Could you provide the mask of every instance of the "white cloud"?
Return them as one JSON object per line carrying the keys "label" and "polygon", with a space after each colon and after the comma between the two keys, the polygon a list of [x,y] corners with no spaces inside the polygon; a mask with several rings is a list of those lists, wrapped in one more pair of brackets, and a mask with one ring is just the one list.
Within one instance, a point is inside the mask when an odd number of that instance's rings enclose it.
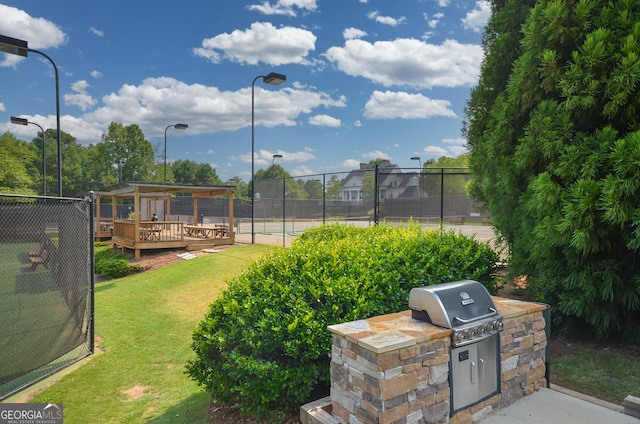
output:
{"label": "white cloud", "polygon": [[94,70],[90,72],[90,74],[92,77],[97,79],[102,77],[103,75],[102,73],[96,70]]}
{"label": "white cloud", "polygon": [[343,37],[346,39],[352,39],[361,38],[368,35],[365,31],[352,27],[348,28],[346,28],[343,32]]}
{"label": "white cloud", "polygon": [[436,0],[436,1],[440,7],[447,7],[449,5],[450,1],[451,0]]}
{"label": "white cloud", "polygon": [[291,171],[290,174],[295,177],[300,176],[306,176],[310,175],[317,174],[317,172],[315,172],[310,168],[307,166],[302,165],[304,166],[298,166]]}
{"label": "white cloud", "polygon": [[312,125],[318,126],[333,127],[341,127],[341,120],[330,116],[325,114],[316,115],[309,118],[308,122]]}
{"label": "white cloud", "polygon": [[[255,151],[254,161],[256,165],[262,166],[271,165],[273,162],[273,154],[279,154],[283,157],[276,160],[283,162],[295,163],[298,162],[306,162],[317,158],[308,147],[302,151],[294,152],[288,152],[283,150],[279,150],[276,152],[262,149]],[[245,163],[251,163],[251,152],[247,152],[246,154],[240,155],[234,159],[238,159]]]}
{"label": "white cloud", "polygon": [[420,94],[412,94],[404,92],[393,92],[389,91],[383,92],[375,90],[365,105],[364,117],[371,119],[394,119],[398,118],[407,119],[424,119],[436,116],[452,117],[456,117],[455,113],[450,109],[451,103],[447,100],[437,100],[431,99]]}
{"label": "white cloud", "polygon": [[467,140],[464,138],[457,138],[451,139],[447,138],[442,140],[443,143],[449,145],[448,150],[452,153],[453,157],[456,157],[463,154],[469,153],[467,145]]}
{"label": "white cloud", "polygon": [[267,15],[282,15],[294,17],[298,15],[297,14],[293,7],[308,11],[315,11],[317,7],[316,0],[278,0],[273,4],[265,0],[261,5],[251,5],[247,6],[247,10],[254,10]]}
{"label": "white cloud", "polygon": [[[42,18],[34,18],[22,10],[12,7],[0,4],[0,34],[23,40],[28,40],[28,48],[38,49],[42,49],[58,47],[65,44],[68,40],[67,36],[58,26],[47,20]],[[4,58],[0,63],[0,67],[14,67],[25,58],[19,56],[5,53]]]}
{"label": "white cloud", "polygon": [[[93,138],[94,132],[85,130],[81,134],[71,131],[81,143],[96,142],[100,140],[100,135],[108,126],[110,122],[120,122],[126,125],[134,123],[139,125],[147,137],[161,136],[168,122],[184,120],[188,118],[189,134],[205,134],[223,131],[234,131],[251,125],[251,118],[247,111],[251,109],[251,86],[235,91],[222,91],[217,88],[200,84],[187,84],[169,77],[145,79],[140,85],[123,85],[118,92],[108,94],[102,97],[103,106],[83,115],[81,119],[85,128],[97,129],[98,138],[83,139],[83,133]],[[255,85],[255,125],[271,127],[282,126],[295,126],[297,118],[302,114],[310,114],[317,108],[345,107],[346,101],[344,97],[333,98],[325,92],[287,87],[276,89]]]}
{"label": "white cloud", "polygon": [[476,8],[468,13],[462,20],[464,28],[473,30],[475,32],[481,32],[489,19],[491,15],[491,6],[488,0],[480,0],[475,3]]}
{"label": "white cloud", "polygon": [[64,97],[65,105],[77,106],[84,111],[95,105],[98,102],[90,96],[87,92],[89,85],[86,80],[81,80],[72,84],[71,88],[74,94],[65,94]]}
{"label": "white cloud", "polygon": [[192,49],[195,54],[209,60],[214,63],[218,63],[225,59],[235,62],[256,65],[261,62],[275,66],[294,63],[301,64],[310,64],[306,57],[315,47],[316,36],[309,31],[300,28],[288,27],[275,28],[270,22],[263,23],[257,22],[252,24],[250,29],[245,31],[235,30],[230,34],[224,33],[202,41],[202,47]]}
{"label": "white cloud", "polygon": [[359,168],[361,161],[360,161],[353,159],[348,159],[339,163],[337,166],[338,169],[359,169]]}
{"label": "white cloud", "polygon": [[356,127],[360,127],[362,126],[362,122],[360,120],[356,120],[353,125]]}
{"label": "white cloud", "polygon": [[428,156],[433,157],[437,157],[446,156],[448,152],[447,150],[441,147],[437,146],[428,146],[424,148],[423,152]]}
{"label": "white cloud", "polygon": [[91,33],[97,36],[102,37],[104,36],[104,31],[96,29],[97,28],[91,27],[89,29]]}
{"label": "white cloud", "polygon": [[380,16],[377,11],[373,11],[366,15],[368,18],[373,20],[379,23],[392,26],[396,26],[406,21],[406,17],[395,18],[387,16]]}
{"label": "white cloud", "polygon": [[409,85],[422,88],[443,87],[453,87],[463,85],[474,85],[478,79],[483,53],[481,45],[462,44],[454,40],[447,40],[441,45],[429,44],[420,40],[403,38],[390,41],[380,41],[373,43],[358,39],[346,40],[344,47],[330,47],[324,55],[339,69],[351,76],[361,76],[386,86],[399,85]]}
{"label": "white cloud", "polygon": [[0,102],[0,111],[6,111],[6,107],[5,107],[4,103]]}
{"label": "white cloud", "polygon": [[436,13],[432,16],[431,17],[426,13],[424,13],[423,16],[429,27],[433,29],[439,24],[440,20],[444,17],[444,13]]}
{"label": "white cloud", "polygon": [[367,152],[362,154],[362,157],[366,159],[371,160],[378,159],[378,158],[391,160],[391,157],[387,154],[383,152],[379,151],[370,151],[372,152]]}
{"label": "white cloud", "polygon": [[463,138],[456,138],[454,139],[446,138],[442,140],[443,143],[448,144],[458,145],[462,145],[466,144],[467,140]]}
{"label": "white cloud", "polygon": [[452,154],[453,158],[454,157],[460,156],[460,155],[469,153],[469,151],[467,147],[465,146],[453,146],[449,148],[449,150]]}

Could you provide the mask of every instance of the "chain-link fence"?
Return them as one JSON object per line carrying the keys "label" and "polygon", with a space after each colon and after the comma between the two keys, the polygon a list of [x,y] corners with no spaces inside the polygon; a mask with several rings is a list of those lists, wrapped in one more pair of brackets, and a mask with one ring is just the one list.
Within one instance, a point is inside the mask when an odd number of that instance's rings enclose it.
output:
{"label": "chain-link fence", "polygon": [[[255,232],[285,237],[295,236],[306,229],[325,223],[339,222],[361,225],[384,222],[392,224],[415,221],[426,227],[457,231],[484,241],[495,239],[490,217],[483,206],[474,202],[467,193],[467,185],[473,175],[465,168],[404,169],[393,167],[389,168],[370,168],[341,173],[321,174],[279,179],[255,181],[255,205],[254,218]],[[250,220],[239,219],[237,233],[251,233]]]}
{"label": "chain-link fence", "polygon": [[92,202],[87,200],[0,195],[0,400],[90,354],[93,350],[93,283]]}
{"label": "chain-link fence", "polygon": [[[349,172],[318,174],[269,180],[256,180],[253,217],[251,213],[251,200],[234,199],[233,210],[235,234],[251,234],[253,228],[256,234],[272,235],[281,238],[284,246],[286,238],[293,237],[308,229],[326,223],[336,222],[366,226],[383,221],[392,224],[406,223],[410,219],[427,227],[455,231],[472,236],[481,241],[496,240],[490,218],[483,205],[474,202],[467,193],[467,186],[473,175],[465,168],[413,168],[382,167],[355,170]],[[198,206],[198,223],[227,223],[229,203],[226,197],[200,198]],[[171,220],[183,221],[194,225],[194,204],[192,196],[176,196],[171,199]],[[116,206],[116,215],[125,218],[132,209],[131,199],[125,199]],[[113,213],[111,204],[101,204],[101,218],[110,217]]]}
{"label": "chain-link fence", "polygon": [[[372,220],[373,201],[351,198],[348,190],[342,188],[342,182],[348,179],[349,173],[334,173],[303,176],[292,178],[283,178],[272,180],[256,180],[255,185],[255,202],[254,221],[256,233],[280,235],[284,237],[294,236],[309,228],[332,222],[351,223],[358,225],[368,225]],[[239,222],[238,234],[252,231],[245,219]]]}

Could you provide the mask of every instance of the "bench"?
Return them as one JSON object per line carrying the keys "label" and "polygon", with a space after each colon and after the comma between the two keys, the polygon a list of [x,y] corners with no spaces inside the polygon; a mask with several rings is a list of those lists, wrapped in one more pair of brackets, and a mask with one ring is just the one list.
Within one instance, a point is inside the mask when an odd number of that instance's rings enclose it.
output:
{"label": "bench", "polygon": [[457,216],[453,217],[449,217],[451,218],[449,220],[450,224],[456,224],[460,225],[464,224],[464,217],[462,216]]}
{"label": "bench", "polygon": [[42,265],[46,268],[48,268],[48,264],[49,254],[47,250],[44,249],[39,252],[39,254],[31,254],[36,252],[28,252],[30,253],[29,260],[32,266],[30,270],[35,271],[38,265]]}

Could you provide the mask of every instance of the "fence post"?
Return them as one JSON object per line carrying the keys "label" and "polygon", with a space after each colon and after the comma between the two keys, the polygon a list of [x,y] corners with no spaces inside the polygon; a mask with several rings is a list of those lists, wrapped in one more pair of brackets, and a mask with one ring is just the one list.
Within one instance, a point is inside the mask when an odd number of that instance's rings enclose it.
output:
{"label": "fence post", "polygon": [[283,198],[282,202],[283,232],[282,236],[283,238],[283,247],[285,247],[286,226],[286,216],[285,212],[286,196],[286,186],[285,182],[287,178],[283,177],[283,183],[282,194]]}
{"label": "fence post", "polygon": [[378,163],[375,164],[374,185],[374,222],[377,226],[379,223],[379,205],[378,180],[378,176],[379,168]]}
{"label": "fence post", "polygon": [[441,168],[441,181],[440,210],[440,214],[441,226],[443,229],[444,221],[444,168]]}
{"label": "fence post", "polygon": [[322,208],[322,215],[323,219],[322,221],[323,225],[326,224],[326,174],[323,174],[323,179]]}
{"label": "fence post", "polygon": [[90,325],[89,332],[90,343],[89,348],[90,353],[94,354],[95,348],[94,344],[95,334],[95,322],[94,324],[95,314],[95,255],[94,248],[95,244],[94,235],[95,227],[94,229],[95,201],[94,203],[95,197],[94,191],[90,191],[89,194],[90,209],[89,216],[89,225],[90,241],[89,245],[90,277],[90,301],[89,324]]}

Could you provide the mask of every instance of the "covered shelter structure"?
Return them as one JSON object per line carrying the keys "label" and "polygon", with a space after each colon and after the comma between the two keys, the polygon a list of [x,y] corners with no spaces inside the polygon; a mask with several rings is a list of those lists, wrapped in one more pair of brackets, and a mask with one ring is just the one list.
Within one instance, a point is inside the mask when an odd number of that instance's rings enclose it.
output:
{"label": "covered shelter structure", "polygon": [[[229,245],[234,243],[233,219],[234,186],[209,186],[151,183],[127,182],[116,187],[109,192],[96,192],[96,239],[110,236],[115,246],[134,250],[136,259],[140,258],[141,250],[151,249],[183,248],[190,250],[212,248],[218,245]],[[218,222],[199,220],[198,200],[212,197],[226,197],[228,201],[228,215]],[[183,220],[173,220],[171,213],[171,198],[179,194],[192,197],[193,203],[193,219]],[[107,199],[111,200],[111,217],[101,217],[102,204]]]}

